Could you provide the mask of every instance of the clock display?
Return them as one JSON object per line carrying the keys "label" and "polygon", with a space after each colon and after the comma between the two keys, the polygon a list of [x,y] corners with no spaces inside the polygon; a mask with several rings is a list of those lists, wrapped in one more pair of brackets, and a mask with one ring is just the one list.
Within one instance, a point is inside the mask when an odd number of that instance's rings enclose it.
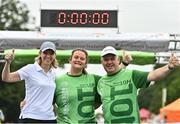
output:
{"label": "clock display", "polygon": [[103,28],[101,27],[113,28],[117,28],[117,18],[117,10],[41,10],[41,27],[96,27],[96,28],[98,27]]}

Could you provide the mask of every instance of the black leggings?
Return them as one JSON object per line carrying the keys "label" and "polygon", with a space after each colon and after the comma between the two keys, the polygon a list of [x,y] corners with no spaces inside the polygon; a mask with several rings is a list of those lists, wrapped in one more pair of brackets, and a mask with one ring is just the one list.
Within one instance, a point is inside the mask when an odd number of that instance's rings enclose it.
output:
{"label": "black leggings", "polygon": [[54,124],[58,122],[55,120],[40,120],[28,118],[23,118],[25,119],[19,119],[19,124],[28,123],[43,123]]}

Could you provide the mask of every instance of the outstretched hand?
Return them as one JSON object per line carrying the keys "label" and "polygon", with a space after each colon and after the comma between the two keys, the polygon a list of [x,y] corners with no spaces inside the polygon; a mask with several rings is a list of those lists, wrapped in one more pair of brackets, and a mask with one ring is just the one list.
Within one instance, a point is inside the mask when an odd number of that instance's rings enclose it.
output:
{"label": "outstretched hand", "polygon": [[180,65],[178,58],[174,53],[171,53],[171,54],[168,65],[169,69],[173,69]]}
{"label": "outstretched hand", "polygon": [[122,50],[122,61],[128,64],[130,64],[132,60],[133,60],[131,55],[128,53],[124,51],[126,50]]}
{"label": "outstretched hand", "polygon": [[12,49],[12,51],[6,54],[5,57],[6,62],[10,64],[13,60],[14,58],[15,49]]}

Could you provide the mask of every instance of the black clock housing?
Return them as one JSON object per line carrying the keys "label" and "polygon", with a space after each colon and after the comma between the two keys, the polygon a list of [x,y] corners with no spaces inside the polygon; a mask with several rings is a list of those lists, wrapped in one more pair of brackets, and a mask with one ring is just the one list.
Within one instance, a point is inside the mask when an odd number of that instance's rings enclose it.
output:
{"label": "black clock housing", "polygon": [[108,28],[117,28],[118,24],[118,16],[117,10],[41,10],[41,27],[83,27]]}

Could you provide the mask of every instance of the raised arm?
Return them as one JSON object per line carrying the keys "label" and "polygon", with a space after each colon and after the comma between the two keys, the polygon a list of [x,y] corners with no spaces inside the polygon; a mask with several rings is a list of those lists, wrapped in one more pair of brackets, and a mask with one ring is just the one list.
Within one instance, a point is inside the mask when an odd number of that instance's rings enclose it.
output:
{"label": "raised arm", "polygon": [[163,78],[164,77],[175,68],[178,66],[179,66],[179,61],[175,54],[173,53],[172,52],[170,59],[169,58],[169,63],[166,65],[162,67],[152,71],[148,74],[148,80],[151,81],[155,81]]}
{"label": "raised arm", "polygon": [[19,75],[17,71],[11,73],[10,70],[10,65],[14,58],[14,50],[15,52],[14,48],[13,50],[5,55],[5,62],[6,60],[2,73],[2,80],[6,82],[15,82],[20,80],[20,79]]}

